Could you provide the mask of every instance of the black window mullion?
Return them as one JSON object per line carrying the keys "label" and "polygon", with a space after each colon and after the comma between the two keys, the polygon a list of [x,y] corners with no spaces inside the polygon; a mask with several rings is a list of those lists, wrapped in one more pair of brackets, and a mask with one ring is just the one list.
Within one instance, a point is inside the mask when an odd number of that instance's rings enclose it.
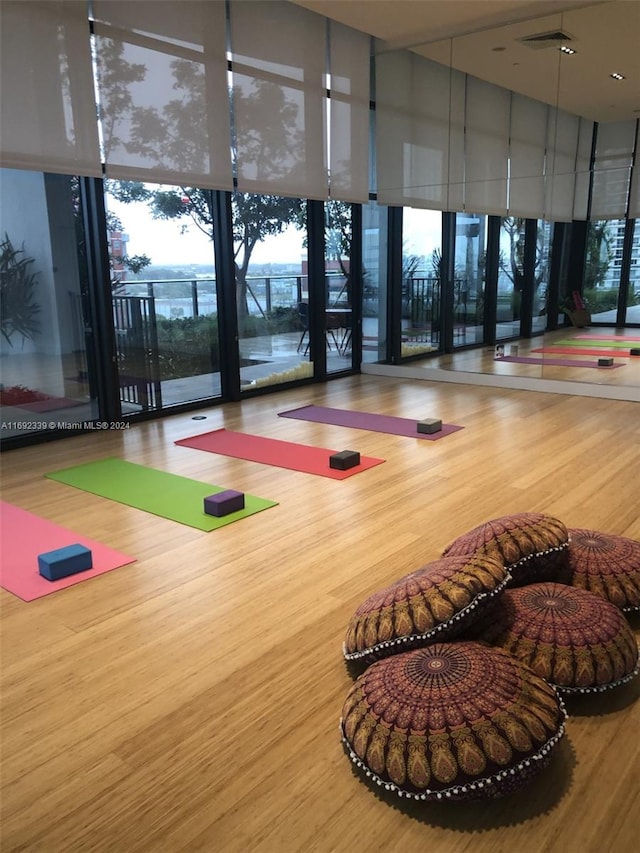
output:
{"label": "black window mullion", "polygon": [[327,374],[325,336],[327,295],[326,290],[325,259],[325,214],[323,201],[307,200],[308,269],[310,357],[314,367],[314,375],[316,379],[324,380]]}
{"label": "black window mullion", "polygon": [[222,191],[212,191],[213,196],[212,203],[214,217],[214,241],[216,272],[216,285],[220,355],[220,374],[222,394],[223,399],[238,401],[241,397],[240,386],[240,369],[236,290],[233,242],[233,218],[231,204],[231,193]]}
{"label": "black window mullion", "polygon": [[89,329],[92,352],[87,352],[88,363],[95,385],[95,390],[101,419],[107,421],[119,420],[121,413],[114,322],[111,295],[109,252],[106,236],[107,231],[103,181],[98,178],[80,177],[79,190],[84,234],[88,291],[85,305],[88,310]]}
{"label": "black window mullion", "polygon": [[386,339],[387,345],[386,360],[393,364],[401,362],[402,338],[401,324],[402,308],[402,242],[403,210],[399,207],[388,207],[388,241],[387,264],[387,320]]}
{"label": "black window mullion", "polygon": [[485,276],[484,309],[484,340],[486,344],[494,345],[496,340],[497,300],[499,266],[501,218],[496,216],[488,216]]}

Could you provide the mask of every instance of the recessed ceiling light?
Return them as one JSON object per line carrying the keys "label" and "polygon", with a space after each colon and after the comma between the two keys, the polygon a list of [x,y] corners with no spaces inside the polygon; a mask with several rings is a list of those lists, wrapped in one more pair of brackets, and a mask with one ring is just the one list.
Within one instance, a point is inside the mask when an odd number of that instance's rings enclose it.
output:
{"label": "recessed ceiling light", "polygon": [[611,78],[615,79],[616,80],[624,80],[625,76],[619,73],[615,72],[610,74]]}
{"label": "recessed ceiling light", "polygon": [[569,55],[572,55],[576,53],[576,52],[573,48],[563,45],[558,48],[562,53]]}

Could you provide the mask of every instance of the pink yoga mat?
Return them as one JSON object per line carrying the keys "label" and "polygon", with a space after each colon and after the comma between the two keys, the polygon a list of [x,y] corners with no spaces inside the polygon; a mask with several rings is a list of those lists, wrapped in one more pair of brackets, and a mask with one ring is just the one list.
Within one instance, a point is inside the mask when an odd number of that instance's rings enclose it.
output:
{"label": "pink yoga mat", "polygon": [[[134,562],[134,558],[112,549],[4,501],[0,501],[0,524],[2,535],[0,546],[0,586],[25,601],[31,601],[101,574]],[[92,551],[93,568],[56,581],[48,581],[39,574],[38,563],[39,555],[72,544],[81,544]]]}
{"label": "pink yoga mat", "polygon": [[[223,429],[213,431],[176,441],[177,445],[183,446],[302,472],[341,480],[380,464],[386,460],[360,456],[360,465],[344,470],[330,468],[329,457],[337,451]],[[344,449],[358,450],[352,447]]]}

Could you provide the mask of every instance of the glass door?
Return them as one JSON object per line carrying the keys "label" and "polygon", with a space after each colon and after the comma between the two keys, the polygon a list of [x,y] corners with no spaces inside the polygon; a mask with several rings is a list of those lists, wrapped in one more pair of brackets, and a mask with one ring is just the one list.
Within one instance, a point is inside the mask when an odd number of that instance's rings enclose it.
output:
{"label": "glass door", "polygon": [[453,343],[455,348],[483,342],[484,320],[484,301],[487,237],[487,216],[468,213],[457,213],[456,218],[454,284],[454,310]]}
{"label": "glass door", "polygon": [[406,357],[440,351],[442,347],[441,322],[442,243],[442,213],[437,211],[403,208],[402,263],[401,356]]}
{"label": "glass door", "polygon": [[524,265],[525,241],[525,219],[517,217],[504,217],[501,221],[496,322],[496,340],[503,340],[519,336],[520,330],[522,295],[525,284]]}
{"label": "glass door", "polygon": [[188,402],[220,396],[221,392],[215,262],[213,240],[213,209],[210,191],[194,188],[121,181],[107,181],[105,196],[112,310],[115,329],[120,403],[124,415],[166,408]]}
{"label": "glass door", "polygon": [[3,443],[38,433],[73,431],[88,427],[99,416],[97,386],[93,358],[93,336],[90,318],[84,244],[78,200],[78,179],[67,175],[3,169],[1,173],[2,191],[0,202],[0,310],[2,334],[0,340],[0,438]]}

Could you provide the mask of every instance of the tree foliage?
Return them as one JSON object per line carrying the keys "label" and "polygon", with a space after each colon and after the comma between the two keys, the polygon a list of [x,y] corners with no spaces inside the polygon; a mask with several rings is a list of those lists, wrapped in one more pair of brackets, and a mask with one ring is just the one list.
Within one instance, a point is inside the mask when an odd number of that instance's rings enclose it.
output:
{"label": "tree foliage", "polygon": [[0,306],[1,334],[10,346],[13,346],[12,338],[15,333],[32,340],[39,329],[39,323],[36,316],[40,311],[40,307],[35,300],[34,292],[37,284],[38,273],[32,270],[34,259],[26,255],[24,243],[20,249],[15,248],[7,233],[0,246]]}
{"label": "tree foliage", "polygon": [[[144,79],[148,71],[145,66],[126,62],[121,44],[103,39],[99,64],[100,86],[104,95],[101,115],[107,160],[110,148],[119,145],[168,171],[186,174],[205,174],[209,171],[208,152],[209,117],[200,105],[206,102],[206,76],[200,64],[178,58],[170,64],[175,95],[160,108],[135,105],[130,94],[129,83]],[[286,100],[282,87],[265,80],[253,80],[248,88],[235,85],[232,99],[234,118],[245,130],[237,146],[244,168],[260,177],[282,177],[302,168],[299,155],[298,104]],[[301,201],[297,199],[235,192],[232,197],[234,255],[238,309],[241,316],[247,313],[247,275],[252,254],[257,244],[266,237],[281,234],[290,223],[300,227],[303,218]],[[153,188],[140,182],[109,181],[108,191],[123,203],[146,202],[155,218],[181,221],[186,228],[190,222],[212,240],[214,227],[213,196],[209,190],[191,186]],[[118,130],[126,122],[128,126],[127,141],[120,139]],[[254,131],[250,126],[250,117],[257,114],[260,118]]]}

